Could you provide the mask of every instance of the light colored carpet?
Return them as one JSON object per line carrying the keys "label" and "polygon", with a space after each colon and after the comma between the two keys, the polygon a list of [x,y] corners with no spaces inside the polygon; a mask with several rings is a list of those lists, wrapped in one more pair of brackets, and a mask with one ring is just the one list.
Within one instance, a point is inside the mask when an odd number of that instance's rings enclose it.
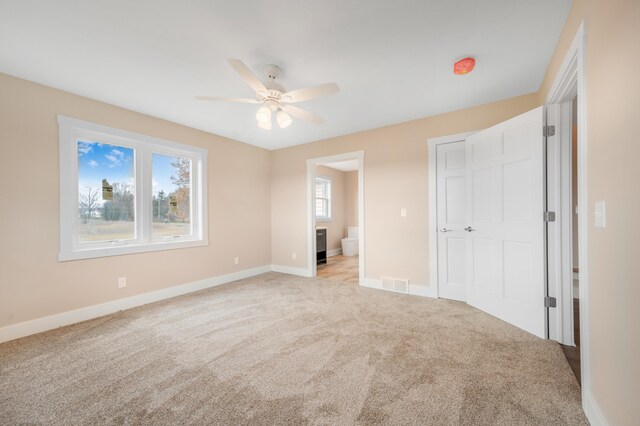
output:
{"label": "light colored carpet", "polygon": [[270,273],[224,286],[119,313],[0,345],[0,424],[370,424],[587,424],[580,403],[580,390],[558,344],[535,337],[462,303],[389,293],[328,281]]}

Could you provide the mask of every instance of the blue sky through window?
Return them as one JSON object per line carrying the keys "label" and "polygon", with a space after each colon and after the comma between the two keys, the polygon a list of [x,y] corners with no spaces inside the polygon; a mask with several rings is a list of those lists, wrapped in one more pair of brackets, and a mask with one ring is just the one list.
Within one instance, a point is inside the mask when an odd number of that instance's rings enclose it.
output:
{"label": "blue sky through window", "polygon": [[[120,146],[107,144],[94,141],[78,141],[78,167],[79,191],[84,194],[89,186],[101,195],[102,179],[107,179],[110,184],[123,183],[130,185],[133,192],[134,186],[134,149]],[[162,190],[168,195],[178,187],[171,182],[171,175],[175,173],[175,169],[171,165],[177,158],[158,154],[152,154],[152,165],[153,193],[156,194]],[[102,205],[102,200],[100,196],[98,202]]]}
{"label": "blue sky through window", "polygon": [[177,157],[168,156],[154,153],[152,156],[152,174],[153,194],[156,195],[162,190],[167,195],[179,188],[171,182],[171,175],[177,172],[171,163],[176,161]]}
{"label": "blue sky through window", "polygon": [[[130,185],[133,192],[134,180],[134,149],[125,147],[96,142],[78,141],[77,145],[78,149],[78,177],[79,191],[84,194],[89,186],[101,195],[102,179],[107,179],[110,184],[121,183]],[[98,201],[101,205],[102,199],[100,195]]]}

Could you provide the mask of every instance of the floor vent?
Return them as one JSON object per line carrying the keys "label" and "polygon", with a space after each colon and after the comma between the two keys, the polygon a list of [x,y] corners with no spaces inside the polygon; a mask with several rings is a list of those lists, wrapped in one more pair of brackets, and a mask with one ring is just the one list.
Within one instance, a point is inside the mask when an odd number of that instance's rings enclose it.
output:
{"label": "floor vent", "polygon": [[408,293],[409,291],[408,283],[408,279],[404,279],[387,277],[381,277],[382,289],[390,291],[398,292],[403,293]]}

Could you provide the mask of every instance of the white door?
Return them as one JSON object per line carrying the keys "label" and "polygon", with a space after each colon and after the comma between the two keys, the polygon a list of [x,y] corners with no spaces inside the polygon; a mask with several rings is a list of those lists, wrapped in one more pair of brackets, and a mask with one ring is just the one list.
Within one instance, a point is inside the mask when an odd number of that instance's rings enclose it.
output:
{"label": "white door", "polygon": [[466,300],[466,263],[465,256],[467,235],[464,230],[466,218],[465,206],[466,198],[465,141],[437,145],[436,174],[437,196],[438,256],[438,287],[439,297],[463,301]]}
{"label": "white door", "polygon": [[540,337],[546,337],[544,237],[544,167],[543,106],[468,137],[466,141],[467,195],[467,248],[466,253],[467,269],[467,303]]}

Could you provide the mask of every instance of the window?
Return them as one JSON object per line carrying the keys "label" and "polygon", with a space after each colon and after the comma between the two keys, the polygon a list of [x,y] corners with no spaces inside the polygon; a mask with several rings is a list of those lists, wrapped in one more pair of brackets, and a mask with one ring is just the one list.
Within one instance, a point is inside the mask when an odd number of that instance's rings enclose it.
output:
{"label": "window", "polygon": [[59,261],[207,245],[206,221],[206,174],[207,150],[102,126],[68,117],[58,116],[60,153],[60,244]]}
{"label": "window", "polygon": [[331,179],[323,177],[315,177],[315,195],[316,217],[317,220],[331,220]]}
{"label": "window", "polygon": [[175,238],[179,236],[191,235],[192,231],[191,226],[190,184],[191,180],[191,158],[175,157],[154,153],[152,154],[153,220],[152,234],[155,239],[168,238]]}

